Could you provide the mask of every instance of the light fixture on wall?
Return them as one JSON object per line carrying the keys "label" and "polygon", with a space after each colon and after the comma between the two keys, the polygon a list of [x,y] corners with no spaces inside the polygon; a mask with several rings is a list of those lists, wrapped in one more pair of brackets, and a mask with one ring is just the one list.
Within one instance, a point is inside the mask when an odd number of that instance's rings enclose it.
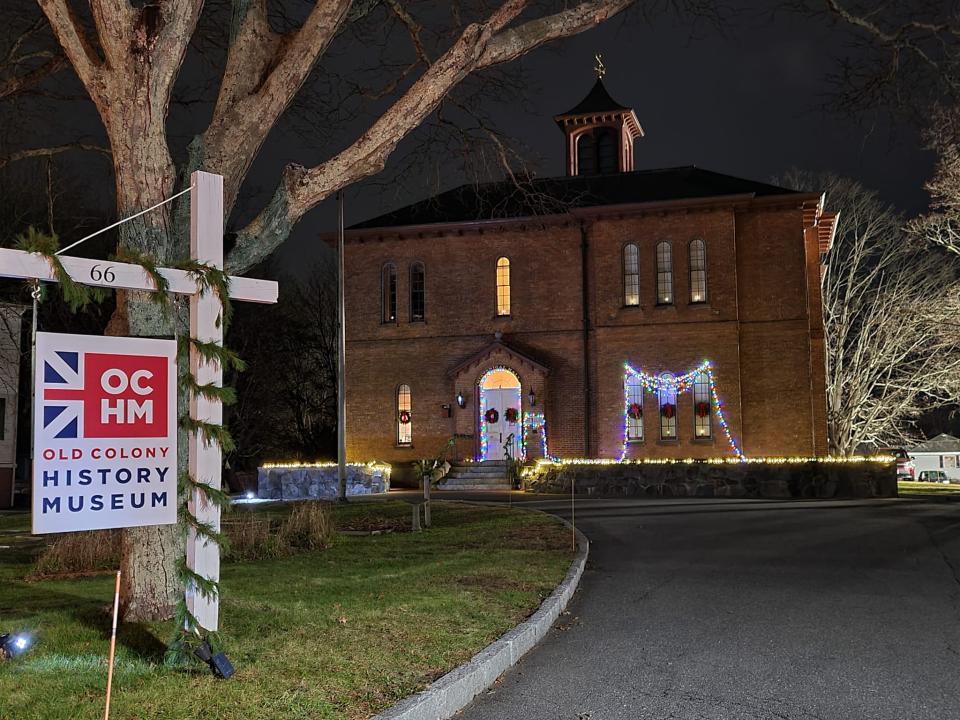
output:
{"label": "light fixture on wall", "polygon": [[536,395],[533,389],[531,389],[528,395],[529,405],[532,407],[536,405]]}
{"label": "light fixture on wall", "polygon": [[466,399],[462,391],[458,391],[456,398],[457,405],[462,409],[466,407]]}

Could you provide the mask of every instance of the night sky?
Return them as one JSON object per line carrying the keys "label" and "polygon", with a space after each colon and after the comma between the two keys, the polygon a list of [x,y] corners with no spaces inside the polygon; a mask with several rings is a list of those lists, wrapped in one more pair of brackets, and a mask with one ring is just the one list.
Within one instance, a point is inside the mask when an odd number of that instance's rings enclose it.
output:
{"label": "night sky", "polygon": [[[501,129],[520,141],[524,158],[539,176],[563,175],[563,137],[552,117],[572,107],[587,93],[595,80],[593,54],[601,51],[607,70],[605,85],[616,101],[634,108],[647,135],[636,145],[636,169],[692,165],[765,182],[793,167],[829,171],[856,178],[910,215],[924,210],[928,199],[922,187],[933,168],[933,155],[922,149],[916,129],[906,124],[894,124],[884,111],[856,118],[823,109],[832,88],[828,78],[837,69],[837,59],[849,55],[847,28],[829,27],[822,18],[811,18],[791,13],[768,14],[760,4],[719,29],[703,23],[696,27],[666,16],[651,23],[632,16],[538,50],[519,60],[528,90],[524,106],[491,105],[490,111]],[[408,178],[402,191],[387,192],[381,184],[352,187],[345,193],[347,225],[433,194],[435,187],[448,188],[466,180],[456,167],[439,159],[439,176]],[[335,208],[330,200],[306,218],[276,258],[282,268],[305,267],[304,260],[325,251],[316,234],[335,229]],[[264,151],[295,159],[295,143],[278,138]]]}

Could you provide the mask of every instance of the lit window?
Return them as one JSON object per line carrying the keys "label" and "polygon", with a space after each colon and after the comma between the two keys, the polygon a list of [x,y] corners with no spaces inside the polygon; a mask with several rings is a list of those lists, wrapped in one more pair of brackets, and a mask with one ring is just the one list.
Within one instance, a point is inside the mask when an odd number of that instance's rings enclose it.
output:
{"label": "lit window", "polygon": [[693,395],[695,426],[695,438],[710,438],[712,434],[712,424],[711,420],[712,414],[710,385],[707,373],[701,372],[694,378],[693,389]]}
{"label": "lit window", "polygon": [[599,131],[597,142],[597,162],[600,174],[613,174],[618,172],[617,145],[617,140],[613,131],[609,129]]}
{"label": "lit window", "polygon": [[586,132],[577,139],[577,175],[591,175],[596,174],[596,147],[592,133]]}
{"label": "lit window", "polygon": [[626,425],[627,441],[638,441],[643,439],[643,387],[640,379],[628,373],[625,390],[627,411]]}
{"label": "lit window", "polygon": [[408,445],[412,443],[412,409],[411,390],[409,385],[403,384],[398,387],[397,394],[397,440],[399,445]]}
{"label": "lit window", "polygon": [[410,317],[411,321],[423,321],[425,318],[425,274],[423,264],[418,262],[412,265],[410,275]]}
{"label": "lit window", "polygon": [[677,391],[675,378],[669,373],[664,373],[659,376],[660,386],[658,395],[660,415],[660,438],[666,440],[677,439],[677,421],[676,417],[677,409]]}
{"label": "lit window", "polygon": [[382,323],[395,323],[397,310],[397,284],[396,269],[394,265],[388,264],[383,267],[382,274]]}
{"label": "lit window", "polygon": [[672,258],[672,248],[669,242],[662,242],[657,245],[656,251],[657,267],[657,304],[673,304],[673,281]]}
{"label": "lit window", "polygon": [[623,250],[624,303],[625,306],[638,306],[640,303],[639,288],[639,274],[638,249],[635,244],[627,244]]}
{"label": "lit window", "polygon": [[690,276],[690,303],[705,303],[707,299],[706,263],[705,254],[705,242],[701,239],[695,239],[690,243],[689,250]]}
{"label": "lit window", "polygon": [[497,316],[507,316],[511,314],[510,288],[510,263],[509,259],[505,257],[500,257],[497,262],[496,275],[497,301]]}

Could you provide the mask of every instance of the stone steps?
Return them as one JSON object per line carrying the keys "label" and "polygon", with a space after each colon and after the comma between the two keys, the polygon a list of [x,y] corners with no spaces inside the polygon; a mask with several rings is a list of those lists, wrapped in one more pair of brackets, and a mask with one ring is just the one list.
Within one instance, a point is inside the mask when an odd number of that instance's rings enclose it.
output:
{"label": "stone steps", "polygon": [[445,478],[438,486],[438,490],[482,490],[501,491],[510,489],[510,484],[506,476],[506,464],[500,460],[481,463],[470,463],[453,466]]}

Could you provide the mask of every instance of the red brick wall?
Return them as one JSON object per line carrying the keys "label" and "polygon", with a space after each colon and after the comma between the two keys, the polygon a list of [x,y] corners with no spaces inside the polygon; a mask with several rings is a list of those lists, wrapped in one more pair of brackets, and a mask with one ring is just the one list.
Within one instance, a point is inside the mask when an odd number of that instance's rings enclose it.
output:
{"label": "red brick wall", "polygon": [[[524,404],[531,383],[537,392],[539,410],[546,412],[550,451],[557,455],[617,457],[622,444],[623,361],[653,374],[666,370],[682,374],[706,359],[712,360],[719,393],[733,433],[747,454],[808,454],[825,450],[822,329],[819,317],[819,272],[814,233],[804,233],[800,209],[727,208],[599,218],[585,223],[589,254],[588,266],[590,393],[584,391],[582,304],[581,226],[576,221],[547,225],[533,223],[414,237],[350,238],[347,245],[347,431],[349,460],[405,461],[437,454],[453,432],[473,433],[476,426],[476,382],[482,363],[455,376],[454,369],[492,343],[499,330],[506,345],[550,368],[546,378],[531,368],[515,367],[521,376]],[[729,454],[725,438],[715,418],[712,441],[693,441],[693,405],[690,393],[678,397],[678,441],[660,442],[656,400],[650,395],[645,406],[645,442],[630,446],[630,456],[699,457]],[[708,303],[689,304],[688,245],[693,238],[705,239],[707,254]],[[674,305],[659,308],[655,301],[655,245],[664,240],[673,243]],[[634,241],[639,247],[641,306],[623,307],[622,246]],[[402,382],[412,386],[413,447],[396,447],[395,391]],[[381,326],[380,269],[388,261],[397,265],[398,322]],[[409,323],[409,266],[419,260],[426,268],[426,322]],[[503,255],[511,260],[511,317],[496,317],[496,260]],[[456,391],[466,394],[466,409],[456,407]],[[593,418],[589,434],[583,426],[586,412]],[[458,446],[458,454],[471,450],[472,441]],[[451,418],[441,411],[444,404],[451,406]],[[496,355],[486,365],[504,361]]]}

